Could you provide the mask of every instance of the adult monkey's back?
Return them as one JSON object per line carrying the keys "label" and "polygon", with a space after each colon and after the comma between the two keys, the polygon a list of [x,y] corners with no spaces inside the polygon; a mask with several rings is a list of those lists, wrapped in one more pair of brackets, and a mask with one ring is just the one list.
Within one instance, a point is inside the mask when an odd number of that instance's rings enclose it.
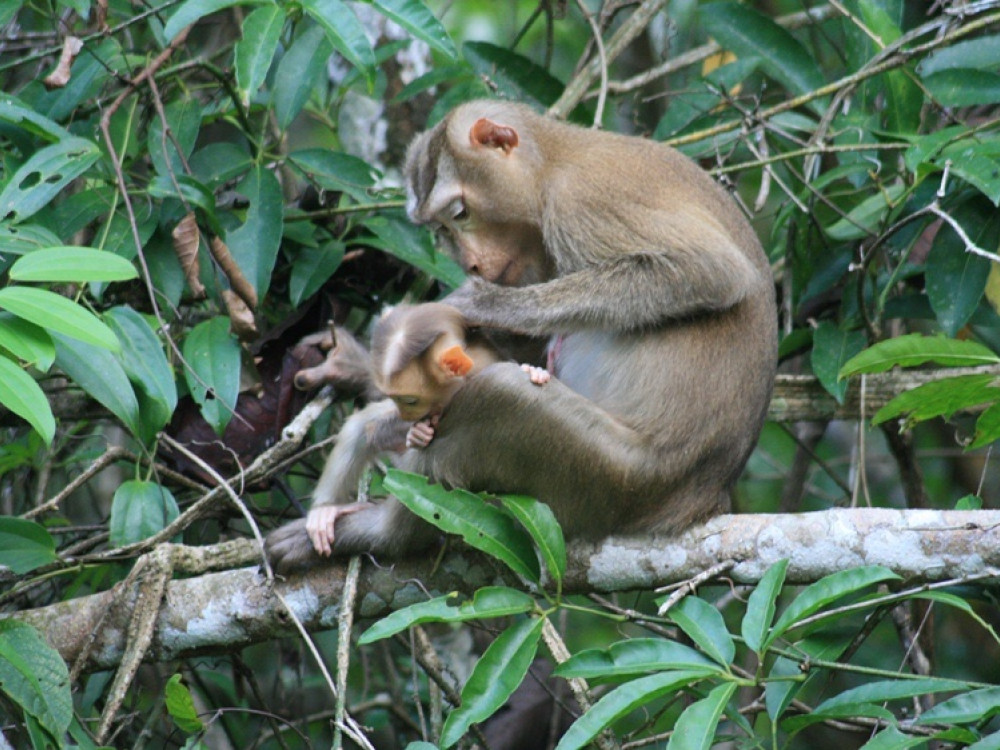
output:
{"label": "adult monkey's back", "polygon": [[[520,105],[496,100],[464,103],[411,145],[407,158],[408,213],[415,222],[440,226],[442,241],[473,278],[448,299],[473,324],[520,333],[553,337],[550,357],[558,380],[538,389],[512,364],[492,365],[467,384],[451,404],[428,448],[408,451],[402,465],[438,480],[477,491],[527,494],[548,502],[569,536],[599,537],[613,532],[676,531],[729,508],[731,491],[758,438],[771,393],[776,357],[776,318],[771,270],[755,234],[733,200],[695,164],[672,149],[647,140],[584,129],[547,119]],[[334,554],[409,552],[434,538],[422,523],[391,499],[338,518]],[[282,570],[316,561],[299,521],[274,531],[267,542],[272,560]]]}

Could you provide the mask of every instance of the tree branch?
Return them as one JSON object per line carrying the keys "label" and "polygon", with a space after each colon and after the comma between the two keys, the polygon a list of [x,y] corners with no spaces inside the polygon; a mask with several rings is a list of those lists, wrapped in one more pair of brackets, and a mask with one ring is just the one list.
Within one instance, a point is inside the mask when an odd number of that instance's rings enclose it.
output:
{"label": "tree branch", "polygon": [[[735,561],[728,576],[740,583],[755,583],[773,562],[788,557],[787,582],[804,584],[836,571],[872,564],[886,565],[909,582],[996,576],[1000,567],[1000,511],[949,511],[874,509],[839,509],[812,513],[779,515],[753,514],[720,516],[677,537],[613,537],[603,541],[571,545],[565,590],[580,592],[650,589],[690,578],[726,559]],[[289,615],[274,594],[279,592],[309,629],[336,627],[347,564],[332,564],[276,583],[274,593],[254,567],[171,581],[146,658],[162,661],[233,649],[292,633]],[[389,611],[451,590],[469,593],[485,585],[521,585],[512,574],[478,553],[458,546],[437,565],[433,559],[408,560],[384,568],[365,560],[358,585],[359,618],[380,617]],[[15,618],[35,626],[70,663],[101,621],[86,669],[112,669],[121,658],[135,590],[116,599],[111,591],[15,614]],[[248,564],[258,554],[251,541],[225,543],[233,564]],[[199,557],[212,554],[210,548],[199,548]]]}

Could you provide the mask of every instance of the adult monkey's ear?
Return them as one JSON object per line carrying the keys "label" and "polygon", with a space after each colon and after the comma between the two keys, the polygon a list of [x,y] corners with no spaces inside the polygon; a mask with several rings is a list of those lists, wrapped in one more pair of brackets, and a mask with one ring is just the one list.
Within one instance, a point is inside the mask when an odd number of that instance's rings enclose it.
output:
{"label": "adult monkey's ear", "polygon": [[519,143],[519,138],[516,129],[510,126],[498,124],[486,118],[480,118],[472,126],[470,130],[470,142],[475,146],[483,146],[501,150],[508,155]]}

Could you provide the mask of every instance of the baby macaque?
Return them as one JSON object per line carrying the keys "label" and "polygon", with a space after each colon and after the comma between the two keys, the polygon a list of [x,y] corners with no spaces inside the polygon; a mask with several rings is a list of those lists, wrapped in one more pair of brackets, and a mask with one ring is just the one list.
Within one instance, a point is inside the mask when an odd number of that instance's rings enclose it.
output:
{"label": "baby macaque", "polygon": [[[469,378],[502,358],[490,342],[475,332],[467,332],[461,313],[447,305],[436,302],[417,305],[399,305],[384,313],[376,323],[372,336],[371,367],[375,388],[387,397],[356,412],[345,422],[315,490],[313,504],[306,521],[306,529],[315,550],[324,557],[331,553],[336,519],[367,506],[353,501],[357,485],[363,473],[379,453],[428,446],[433,439],[438,421],[453,397]],[[531,382],[540,385],[549,381],[549,374],[544,368],[522,365]]]}

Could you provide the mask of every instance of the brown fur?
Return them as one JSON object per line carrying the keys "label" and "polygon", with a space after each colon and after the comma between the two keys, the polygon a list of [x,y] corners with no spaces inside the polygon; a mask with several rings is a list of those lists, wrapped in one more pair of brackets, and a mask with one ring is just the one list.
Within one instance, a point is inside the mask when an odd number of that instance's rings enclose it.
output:
{"label": "brown fur", "polygon": [[[776,360],[776,319],[771,271],[756,236],[734,202],[697,165],[672,149],[638,138],[586,130],[541,117],[525,107],[496,100],[464,104],[413,143],[407,158],[408,211],[414,222],[441,225],[443,243],[473,277],[448,299],[470,323],[517,333],[555,336],[555,380],[544,389],[533,388],[513,365],[493,364],[457,393],[427,450],[407,452],[402,463],[435,479],[477,491],[530,494],[548,503],[569,536],[598,537],[614,532],[675,531],[730,508],[730,493],[758,438],[770,396]],[[434,536],[393,499],[338,520],[335,555],[367,551],[392,555],[414,551]],[[308,563],[310,551],[300,532],[279,530],[268,551],[282,568]],[[477,142],[473,126],[484,118],[498,125],[487,142]],[[506,149],[502,127],[516,131],[518,145]]]}

